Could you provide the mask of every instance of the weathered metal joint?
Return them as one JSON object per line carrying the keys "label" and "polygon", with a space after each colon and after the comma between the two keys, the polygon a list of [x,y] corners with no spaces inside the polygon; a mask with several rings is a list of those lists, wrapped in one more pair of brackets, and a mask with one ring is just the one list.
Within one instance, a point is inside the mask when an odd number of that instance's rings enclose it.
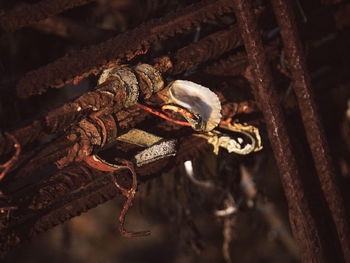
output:
{"label": "weathered metal joint", "polygon": [[137,78],[139,82],[139,86],[142,96],[143,99],[147,99],[154,93],[158,92],[163,89],[164,85],[164,82],[160,73],[160,72],[150,65],[146,64],[140,64],[134,67],[134,68]]}
{"label": "weathered metal joint", "polygon": [[[104,71],[101,75],[98,81],[98,84],[101,85],[106,82],[108,86],[113,86],[115,90],[114,93],[116,94],[118,89],[123,89],[126,95],[124,100],[122,100],[122,106],[126,108],[133,105],[137,102],[139,97],[143,99],[147,99],[154,93],[162,90],[164,86],[164,82],[161,75],[159,71],[152,66],[147,64],[139,64],[133,68],[125,67],[116,67],[110,68]],[[115,99],[120,101],[120,97],[116,96]],[[107,83],[112,80],[111,84]]]}
{"label": "weathered metal joint", "polygon": [[116,140],[117,136],[117,126],[115,121],[112,115],[109,114],[105,114],[101,113],[94,113],[90,115],[90,118],[86,118],[80,121],[77,125],[72,128],[70,134],[66,137],[70,140],[76,140],[76,143],[72,147],[68,149],[67,156],[61,159],[56,162],[57,166],[61,169],[66,166],[73,162],[77,162],[82,161],[92,154],[93,150],[101,148],[106,144],[112,143]]}

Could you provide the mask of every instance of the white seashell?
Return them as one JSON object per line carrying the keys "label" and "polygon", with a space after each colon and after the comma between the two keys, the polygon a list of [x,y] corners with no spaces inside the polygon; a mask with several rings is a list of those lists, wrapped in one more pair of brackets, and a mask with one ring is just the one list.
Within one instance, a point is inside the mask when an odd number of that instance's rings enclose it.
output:
{"label": "white seashell", "polygon": [[186,118],[186,116],[184,116],[195,130],[207,132],[215,128],[219,123],[221,119],[221,104],[219,99],[216,94],[209,89],[205,87],[190,81],[182,80],[177,80],[170,84],[169,91],[169,103],[173,103],[178,105],[186,109],[195,115],[200,116],[200,123],[194,123],[194,120]]}

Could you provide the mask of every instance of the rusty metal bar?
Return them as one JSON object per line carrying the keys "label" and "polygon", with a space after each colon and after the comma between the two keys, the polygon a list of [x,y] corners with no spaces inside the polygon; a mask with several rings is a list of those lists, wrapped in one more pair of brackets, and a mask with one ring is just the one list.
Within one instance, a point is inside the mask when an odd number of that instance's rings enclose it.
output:
{"label": "rusty metal bar", "polygon": [[197,43],[193,43],[185,47],[178,50],[172,59],[174,66],[170,69],[170,73],[174,75],[179,74],[189,69],[194,66],[199,64],[205,61],[216,58],[224,53],[233,49],[243,44],[237,25],[233,25],[228,29],[219,31],[208,36],[204,38]]}
{"label": "rusty metal bar", "polygon": [[324,129],[319,116],[317,107],[314,98],[310,77],[308,73],[304,54],[303,53],[302,45],[298,35],[296,22],[291,3],[289,0],[271,0],[280,30],[284,47],[294,82],[293,87],[296,94],[303,122],[306,132],[308,142],[311,150],[315,165],[322,189],[331,212],[340,241],[341,246],[343,250],[345,261],[350,263],[350,228],[348,223],[343,199],[336,181],[336,177],[329,151]]}
{"label": "rusty metal bar", "polygon": [[[175,74],[172,70],[174,67],[177,74],[184,72],[194,66],[217,57],[230,50],[242,44],[241,38],[236,26],[232,26],[229,30],[222,30],[209,35],[198,42],[189,45],[176,51],[172,59],[168,57],[161,57],[157,61],[164,65],[157,67],[162,73],[167,73]],[[103,96],[95,96],[99,92],[97,87],[95,91],[86,93],[76,100],[65,104],[61,107],[48,113],[44,120],[38,120],[29,125],[24,128],[13,131],[14,134],[19,140],[22,146],[33,141],[37,138],[45,133],[54,133],[65,129],[78,120],[85,114],[87,114],[86,109],[83,105],[93,105],[98,108],[101,108],[97,105],[103,105],[103,107],[112,106],[113,101],[106,102]],[[0,154],[9,151],[12,146],[0,138]],[[243,64],[241,60],[235,65],[239,72],[243,72],[246,66],[246,58]],[[118,101],[122,103],[122,96],[118,96]],[[128,38],[126,42],[132,41],[132,38]],[[192,59],[195,54],[196,60]],[[216,40],[220,37],[220,42]],[[80,111],[76,110],[81,107]],[[273,50],[277,50],[274,46]]]}
{"label": "rusty metal bar", "polygon": [[[31,123],[31,124],[24,127],[19,128],[11,132],[11,134],[18,138],[20,145],[25,145],[32,142],[41,137],[48,134],[45,131],[45,125],[42,121],[36,120]],[[5,137],[0,135],[0,155],[6,153],[7,153],[12,149],[13,145],[12,143],[5,139]]]}
{"label": "rusty metal bar", "polygon": [[[2,230],[0,236],[0,258],[10,249],[16,246],[20,243],[59,224],[63,223],[72,217],[77,216],[96,206],[114,198],[119,193],[113,184],[111,184],[110,173],[98,171],[82,163],[78,163],[61,170],[51,177],[16,191],[16,198],[25,203],[24,206],[30,206],[32,212],[28,215],[28,210],[24,209],[16,211],[18,216],[7,228]],[[140,177],[147,175],[151,172],[158,172],[165,167],[171,168],[166,165],[170,162],[179,164],[196,156],[198,156],[211,148],[204,139],[196,137],[189,137],[182,142],[179,147],[179,151],[175,159],[163,159],[158,162],[156,167],[151,164],[138,168],[137,173]],[[33,196],[27,194],[28,188],[30,192],[33,187],[42,189]],[[150,177],[146,177],[145,180],[153,179]],[[127,176],[124,180],[129,180]]]}
{"label": "rusty metal bar", "polygon": [[81,50],[77,51],[73,54],[65,56],[36,70],[27,73],[18,82],[16,86],[16,92],[18,97],[24,99],[37,94],[42,94],[49,88],[59,88],[66,84],[70,83],[75,77],[85,77],[92,73],[97,73],[106,68],[110,67],[119,63],[129,61],[140,54],[144,54],[157,41],[164,40],[176,34],[192,28],[219,15],[231,12],[233,7],[232,1],[226,0],[220,0],[215,2],[211,1],[203,1],[185,8],[169,14],[161,18],[153,20],[134,29],[94,46]]}
{"label": "rusty metal bar", "polygon": [[60,13],[66,10],[79,6],[84,5],[95,0],[44,0],[37,3],[31,5],[23,3],[1,16],[0,17],[0,32],[12,32],[17,30],[21,28],[39,21],[46,18]]}
{"label": "rusty metal bar", "polygon": [[235,13],[240,27],[253,77],[256,85],[252,85],[255,97],[266,121],[268,134],[280,173],[282,183],[289,207],[289,215],[292,231],[300,250],[302,262],[324,262],[325,252],[321,242],[319,229],[317,228],[315,220],[311,214],[310,207],[306,198],[295,156],[292,151],[290,141],[285,124],[285,119],[277,95],[274,85],[270,69],[264,51],[261,36],[258,30],[251,1],[247,0],[234,0],[235,6]]}
{"label": "rusty metal bar", "polygon": [[[64,157],[77,140],[72,140],[62,136],[52,142],[44,149],[40,151],[35,150],[32,152],[36,152],[35,156],[27,163],[23,164],[22,160],[26,160],[28,159],[27,155],[22,156],[16,164],[10,171],[21,167],[20,171],[18,171],[16,176],[22,178],[29,174],[33,173],[47,166],[48,164],[53,163]],[[224,103],[222,107],[222,113],[225,118],[232,117],[232,114],[249,114],[257,111],[257,107],[253,101],[244,101],[239,103],[229,102]],[[116,117],[119,121],[118,124],[121,130],[127,130],[135,126],[145,120],[149,116],[135,118],[133,115],[141,115],[140,109],[136,108],[132,113],[128,113],[128,117],[124,116],[124,119]],[[28,131],[32,125],[28,125],[27,129],[20,129],[12,132],[16,138],[18,137],[21,142],[23,137],[23,145],[27,145],[27,141],[33,141],[33,138]],[[11,146],[11,141],[3,140],[5,141],[0,141],[0,146],[3,146],[3,148],[0,147],[0,154],[7,149],[7,145]],[[34,125],[32,133],[35,134],[35,128],[40,128]],[[29,152],[28,156],[32,156],[33,154]],[[131,123],[130,118],[135,119]],[[41,136],[40,130],[37,130]],[[30,140],[26,140],[28,136]],[[45,129],[43,127],[39,129]]]}
{"label": "rusty metal bar", "polygon": [[[235,54],[217,61],[205,67],[204,71],[209,74],[219,76],[235,76],[242,75],[245,71],[248,65],[248,59],[246,54],[243,50],[243,52],[238,52]],[[275,42],[271,45],[266,47],[265,49],[268,59],[271,60],[277,58],[280,54],[280,50]]]}

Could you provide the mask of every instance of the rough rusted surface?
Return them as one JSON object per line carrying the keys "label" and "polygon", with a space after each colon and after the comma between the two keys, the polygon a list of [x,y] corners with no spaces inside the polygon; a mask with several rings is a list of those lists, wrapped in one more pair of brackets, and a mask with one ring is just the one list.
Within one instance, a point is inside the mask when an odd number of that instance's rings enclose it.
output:
{"label": "rough rusted surface", "polygon": [[216,16],[232,11],[232,1],[225,0],[221,0],[216,2],[208,1],[204,1],[170,14],[162,18],[153,20],[147,23],[98,45],[87,48],[65,56],[43,67],[28,73],[17,83],[16,89],[18,97],[23,98],[27,98],[36,94],[41,94],[51,87],[60,87],[72,81],[76,77],[84,77],[94,72],[97,73],[103,69],[123,61],[128,61],[138,55],[146,52],[152,44],[160,40],[163,40],[183,31],[194,27]]}
{"label": "rough rusted surface", "polygon": [[293,234],[299,246],[302,259],[303,262],[323,262],[324,258],[324,253],[318,230],[316,226],[315,221],[311,214],[309,205],[306,199],[295,157],[292,151],[290,141],[285,124],[285,119],[275,89],[272,77],[264,51],[261,39],[253,12],[251,1],[235,0],[235,13],[240,27],[253,77],[255,86],[253,89],[255,97],[266,121],[268,134],[280,172],[282,183],[288,204],[290,222]]}
{"label": "rough rusted surface", "polygon": [[60,13],[68,9],[83,5],[94,0],[43,0],[33,5],[26,4],[22,4],[0,16],[0,31],[7,32],[11,32],[32,24],[36,22],[46,18]]}
{"label": "rough rusted surface", "polygon": [[[204,71],[210,74],[220,76],[236,76],[240,75],[244,73],[248,65],[248,59],[246,53],[242,52],[237,52],[236,54],[220,60],[213,63],[205,68]],[[267,59],[271,60],[277,58],[280,54],[280,50],[274,45],[266,47],[265,51],[267,55]]]}
{"label": "rough rusted surface", "polygon": [[21,160],[16,164],[16,168],[20,170],[17,173],[15,178],[20,180],[31,174],[40,172],[45,168],[61,158],[67,155],[67,152],[75,141],[68,140],[62,136],[54,140],[47,145],[40,147],[42,149],[36,149],[26,155],[22,156],[22,160]]}
{"label": "rough rusted surface", "polygon": [[[25,145],[34,141],[38,138],[46,134],[43,127],[44,127],[43,123],[40,121],[34,121],[29,125],[18,129],[12,132],[11,132],[17,139],[21,145]],[[12,146],[12,144],[10,140],[6,140],[4,136],[0,136],[0,152],[1,154],[6,153],[11,150]]]}
{"label": "rough rusted surface", "polygon": [[[26,240],[59,224],[63,223],[71,218],[80,214],[117,196],[119,192],[112,182],[112,173],[98,171],[90,167],[83,163],[77,163],[62,170],[48,179],[37,183],[35,187],[33,186],[16,191],[13,200],[19,199],[27,208],[14,213],[12,222],[5,231],[1,233],[1,242],[0,252],[2,255],[13,247]],[[204,151],[206,151],[211,148],[204,140],[196,137],[189,137],[180,144],[176,159],[164,159],[152,164],[137,169],[138,176],[149,175],[151,170],[153,174],[162,170],[171,168],[174,163],[180,163],[199,155]],[[124,172],[118,172],[123,174],[119,177],[122,184],[128,184],[131,180]],[[192,147],[195,143],[198,147]]]}
{"label": "rough rusted surface", "polygon": [[174,67],[171,69],[170,73],[174,75],[182,73],[188,69],[205,61],[216,58],[228,51],[233,49],[243,44],[236,24],[230,28],[231,29],[219,31],[204,38],[197,43],[193,43],[177,51],[172,60],[173,60]]}
{"label": "rough rusted surface", "polygon": [[[4,134],[0,133],[0,160],[6,160],[14,153],[13,142],[5,137],[6,132],[15,136],[21,145],[22,150],[18,160],[0,183],[0,202],[4,211],[0,212],[0,249],[4,253],[24,241],[121,194],[113,184],[111,173],[99,171],[84,162],[86,156],[97,155],[110,163],[117,157],[130,160],[141,150],[141,146],[115,140],[120,135],[129,132],[131,128],[138,128],[164,138],[178,140],[178,152],[175,158],[166,158],[136,169],[138,181],[147,182],[174,167],[182,165],[184,161],[201,155],[212,148],[205,139],[193,138],[193,130],[161,119],[133,105],[137,101],[156,110],[161,109],[161,103],[156,93],[153,74],[141,66],[150,63],[167,82],[177,78],[188,79],[212,89],[220,99],[223,119],[237,117],[240,121],[259,127],[265,150],[254,156],[237,157],[219,153],[217,161],[233,160],[236,166],[258,161],[260,157],[271,158],[270,146],[265,139],[266,132],[260,125],[263,121],[259,108],[264,112],[267,128],[278,164],[289,207],[291,225],[304,261],[317,262],[329,260],[329,254],[335,251],[340,255],[340,248],[330,214],[322,195],[299,117],[294,96],[286,87],[290,81],[289,61],[281,50],[281,42],[271,6],[262,1],[254,2],[254,8],[248,3],[239,0],[199,1],[183,1],[183,5],[190,2],[198,3],[173,13],[174,8],[159,9],[156,15],[162,17],[136,27],[147,18],[136,16],[131,12],[122,12],[124,20],[133,22],[127,25],[126,32],[108,41],[77,52],[71,50],[106,39],[116,32],[117,28],[102,30],[96,28],[96,24],[86,23],[84,13],[91,12],[93,20],[100,26],[100,21],[116,11],[120,12],[120,7],[109,9],[111,1],[99,1],[98,5],[84,6],[81,13],[74,11],[44,20],[28,29],[16,32],[19,38],[7,43],[5,38],[0,44],[12,46],[3,52],[19,50],[17,59],[11,52],[2,59],[1,71],[9,72],[1,82],[0,89],[4,89],[7,96],[1,96],[0,115],[5,117]],[[321,73],[313,74],[315,82],[320,75],[324,89],[335,91],[348,77],[338,76],[339,69],[346,73],[345,63],[334,66],[338,52],[344,52],[343,61],[348,57],[343,48],[332,48],[345,46],[349,39],[344,32],[347,25],[346,15],[340,12],[347,3],[329,0],[329,4],[338,3],[327,13],[328,19],[320,18],[330,27],[323,30],[310,30],[310,22],[323,28],[324,24],[314,20],[314,16],[325,11],[326,7],[316,4],[302,3],[309,22],[305,24],[303,38],[309,45],[309,55],[318,59],[310,59],[312,70],[321,66]],[[96,76],[90,76],[77,84],[85,75],[118,65],[117,70],[129,70],[136,75],[137,83],[132,90],[120,82],[112,88],[113,78],[101,85],[96,86]],[[43,93],[50,87],[60,87],[73,80],[73,85],[22,101],[12,94],[14,82],[19,79],[17,88],[18,96],[24,98]],[[69,49],[70,54],[23,76],[23,72],[62,56]],[[287,124],[294,136],[288,138],[279,102],[288,114]],[[118,173],[118,184],[130,186],[130,174]],[[233,178],[219,168],[216,172],[225,183]],[[25,65],[20,59],[23,50],[34,57]],[[62,49],[46,50],[52,43],[53,38]],[[280,194],[271,201],[283,203],[283,211],[286,204]],[[241,25],[236,24],[232,12],[238,2],[236,14]],[[243,39],[238,29],[242,29],[248,56],[242,49]],[[338,77],[323,73],[323,69],[336,71]],[[27,31],[39,35],[38,41],[33,41],[32,37],[27,35]],[[262,31],[258,33],[253,17],[257,18]],[[327,60],[324,64],[320,62],[322,53],[327,53]],[[338,49],[337,55],[324,52],[325,42],[330,53]],[[43,58],[47,51],[54,56],[50,59]],[[253,88],[254,101],[248,88],[250,83]],[[263,186],[257,181],[256,187],[263,192]],[[323,83],[323,77],[329,78],[328,85]],[[291,149],[292,145],[296,147],[297,157]],[[333,25],[333,16],[336,20],[337,30]],[[260,165],[252,168],[262,172]],[[261,36],[264,40],[265,51],[262,47]],[[161,187],[151,191],[165,191]],[[279,186],[278,178],[272,180]],[[174,180],[174,188],[180,187]],[[232,194],[239,196],[233,188]],[[14,36],[8,33],[4,38]],[[184,187],[191,187],[184,181]],[[150,13],[147,19],[155,16]],[[19,62],[24,67],[17,67]],[[271,73],[276,83],[272,82]]]}
{"label": "rough rusted surface", "polygon": [[247,56],[245,52],[238,52],[237,54],[229,56],[229,57],[215,62],[210,65],[207,66],[204,70],[208,73],[213,75],[230,76],[236,76],[240,75],[244,73],[248,65],[248,60]]}
{"label": "rough rusted surface", "polygon": [[[76,154],[85,145],[84,142],[90,144],[90,138],[85,136],[79,136],[79,134],[86,135],[79,127],[74,127],[70,131],[65,139],[51,144],[49,148],[44,150],[42,154],[40,154],[26,165],[19,174],[22,176],[26,175],[35,171],[35,168],[40,168],[34,164],[39,160],[41,160],[44,166],[57,161],[63,157],[67,152],[71,152],[67,160],[62,160],[65,166],[76,158],[80,158]],[[118,120],[118,126],[121,133],[135,127],[137,125],[150,118],[156,118],[151,114],[150,114],[137,107],[131,107],[126,110],[118,110],[115,115]],[[67,107],[72,104],[67,103],[63,106],[65,110],[59,108],[58,111],[66,114],[56,116],[54,112],[50,112],[45,118],[53,121],[45,129],[55,128],[54,132],[66,129],[70,126],[70,122],[68,120],[65,125],[64,122],[67,118],[71,118],[75,121],[84,115],[74,115],[79,104],[71,106],[72,111],[66,111]],[[257,112],[256,106],[252,101],[242,103],[228,102],[222,99],[223,103],[222,108],[223,117],[226,119],[242,113],[247,114]],[[22,139],[22,144],[26,146],[27,142],[26,138],[28,135],[31,141],[30,142],[41,137],[40,129],[44,129],[43,127],[32,125],[40,121],[34,121],[33,123],[25,128],[12,132]],[[3,154],[7,152],[12,148],[10,141],[4,139],[3,142],[8,144],[9,148],[4,148]],[[29,135],[22,130],[28,130],[33,126],[33,131]],[[113,138],[107,138],[108,142],[111,143],[116,139],[115,135]],[[110,137],[110,132],[106,134]],[[52,155],[48,153],[52,151]],[[56,149],[54,151],[49,149]],[[79,111],[80,114],[83,111]]]}
{"label": "rough rusted surface", "polygon": [[[104,91],[111,89],[115,82],[111,81],[101,85],[94,91],[88,92],[72,102],[69,102],[58,108],[48,113],[44,118],[46,120],[36,121],[22,129],[18,130],[16,136],[21,137],[20,143],[24,145],[40,137],[44,132],[49,133],[55,133],[66,129],[73,123],[78,121],[92,111],[97,111],[103,108],[110,107],[115,112],[123,108],[125,95],[122,88],[116,90],[120,93],[113,96],[107,95]],[[174,55],[176,62],[174,62],[168,57],[163,57],[155,60],[156,64],[161,72],[176,74],[183,72],[198,64],[205,62],[233,49],[242,43],[235,27],[233,26],[230,30],[224,30],[210,35],[197,43],[191,44],[178,51]],[[208,71],[214,71],[218,68],[218,73],[227,69],[222,64],[226,64],[232,62],[233,65],[227,67],[232,71],[230,75],[238,75],[244,71],[246,67],[247,61],[246,54],[231,56],[227,61],[212,65]],[[140,87],[141,97],[149,97],[150,93],[147,89],[143,88],[143,81],[138,77]],[[10,149],[11,145],[5,145],[5,140],[0,141],[0,153],[5,153]],[[278,54],[278,50],[276,46],[272,46],[268,49],[272,59]],[[22,130],[28,130],[28,134],[23,132]],[[226,43],[223,47],[220,43]],[[220,37],[220,41],[215,40]],[[158,65],[163,60],[162,65]],[[229,36],[233,33],[233,37]],[[237,69],[234,72],[233,68]],[[24,139],[29,136],[29,139]]]}
{"label": "rough rusted surface", "polygon": [[[59,178],[61,182],[55,186],[55,190],[60,193],[68,193],[56,200],[52,199],[46,199],[51,201],[42,206],[35,206],[30,200],[37,200],[36,194],[44,195],[45,191],[35,189],[31,188],[23,201],[30,204],[27,209],[23,209],[24,215],[15,215],[16,220],[12,222],[2,237],[1,244],[1,253],[3,254],[11,248],[26,239],[46,230],[96,206],[100,203],[107,201],[114,197],[118,192],[109,179],[108,174],[89,169],[85,166],[79,165],[75,165],[59,173]],[[104,186],[103,191],[97,191]],[[64,191],[64,189],[71,189],[71,191]],[[90,179],[91,184],[87,183]],[[92,181],[96,178],[96,182]]]}
{"label": "rough rusted surface", "polygon": [[321,185],[324,194],[331,212],[338,234],[346,262],[350,262],[350,229],[346,214],[344,202],[337,184],[335,172],[329,152],[327,141],[325,136],[324,129],[319,116],[312,89],[310,77],[308,73],[304,54],[297,30],[295,18],[292,12],[293,8],[289,0],[272,0],[273,5],[278,24],[280,25],[281,34],[286,54],[294,82],[293,87],[297,97],[300,110],[308,141],[313,157],[315,165]]}
{"label": "rough rusted surface", "polygon": [[[66,104],[57,109],[52,111],[47,114],[44,121],[39,122],[37,121],[24,128],[32,131],[30,136],[33,137],[27,142],[31,142],[36,138],[42,136],[40,132],[55,133],[63,130],[69,127],[73,123],[78,121],[85,115],[90,112],[93,104],[94,111],[106,107],[113,107],[115,112],[122,107],[124,103],[122,94],[115,96],[119,100],[114,100],[102,92],[114,83],[106,83],[106,88],[100,87],[95,91],[89,92],[72,102]],[[230,29],[217,32],[208,36],[197,43],[191,44],[177,51],[173,57],[174,62],[167,58],[169,62],[159,69],[163,72],[174,74],[178,74],[187,70],[196,65],[217,57],[230,50],[242,44],[241,39],[236,27],[232,26]],[[237,70],[237,75],[245,70],[246,64],[246,55],[242,55],[241,60],[237,57],[229,59],[229,63],[234,59]],[[9,146],[2,146],[0,141],[0,152],[4,153],[10,149]],[[271,52],[277,54],[277,48],[272,46]],[[142,89],[143,85],[140,81],[141,92],[144,93],[148,90]],[[21,133],[19,137],[27,138],[27,134]],[[46,123],[38,127],[37,123]],[[25,145],[27,141],[20,142]],[[128,41],[133,41],[131,36]]]}
{"label": "rough rusted surface", "polygon": [[[67,103],[60,107],[46,114],[42,119],[33,121],[30,125],[12,132],[15,136],[21,138],[19,141],[21,145],[25,145],[36,140],[44,134],[56,133],[64,130],[70,127],[74,123],[79,122],[84,116],[102,109],[109,109],[111,112],[120,110],[125,102],[125,90],[120,85],[119,81],[115,81],[111,80],[99,86],[95,91],[87,92],[75,100]],[[11,145],[4,138],[0,143],[0,152],[5,153],[10,150]],[[113,93],[109,92],[111,89]]]}

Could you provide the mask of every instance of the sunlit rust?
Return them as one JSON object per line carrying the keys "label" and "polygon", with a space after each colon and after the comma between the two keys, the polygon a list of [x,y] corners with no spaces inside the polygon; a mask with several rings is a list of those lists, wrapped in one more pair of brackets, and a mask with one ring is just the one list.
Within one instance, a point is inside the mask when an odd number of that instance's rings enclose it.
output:
{"label": "sunlit rust", "polygon": [[[119,219],[121,232],[126,236],[134,235],[124,229],[125,214],[135,194],[136,186],[126,189],[121,185],[130,185],[137,175],[147,182],[147,176],[165,171],[187,159],[194,158],[210,148],[205,140],[187,140],[194,131],[182,126],[190,124],[180,121],[179,125],[170,123],[178,120],[151,108],[161,108],[147,83],[148,79],[136,74],[140,87],[140,105],[152,105],[145,111],[139,105],[124,105],[127,94],[126,89],[118,89],[114,97],[106,90],[100,93],[98,87],[80,97],[42,115],[28,125],[27,119],[7,130],[13,134],[24,152],[12,166],[6,171],[10,176],[1,182],[7,194],[16,196],[20,209],[16,210],[10,226],[0,238],[0,254],[23,241],[119,195],[120,191],[128,198]],[[301,185],[301,172],[296,165],[297,156],[293,154],[290,138],[287,134],[280,104],[281,97],[277,97],[268,64],[273,65],[281,54],[279,36],[266,40],[264,51],[260,39],[262,32],[258,32],[254,18],[258,19],[262,11],[253,9],[250,2],[225,0],[213,1],[205,0],[139,26],[93,47],[70,54],[21,77],[17,83],[17,94],[19,98],[28,98],[33,95],[45,93],[48,88],[58,88],[72,81],[76,84],[91,73],[98,74],[100,70],[126,63],[136,63],[126,66],[134,69],[142,61],[153,61],[152,66],[169,79],[184,77],[195,68],[195,73],[190,78],[198,74],[214,81],[225,78],[225,89],[217,86],[216,92],[221,101],[223,118],[234,117],[239,114],[252,114],[244,117],[252,118],[260,124],[262,120],[257,104],[264,114],[267,129],[280,172],[289,207],[290,220],[294,236],[299,246],[303,262],[324,262],[328,242],[337,243],[335,236],[330,236],[328,241],[320,240],[318,223],[324,219],[312,217],[306,197],[308,189]],[[121,134],[136,126],[143,129],[158,129],[181,142],[177,156],[170,160],[162,160],[142,168],[124,167],[114,185],[111,181],[111,172],[116,172],[117,167],[101,162],[94,153],[106,146],[111,147],[118,135],[116,127]],[[347,243],[346,218],[342,211],[337,211],[341,202],[333,178],[322,177],[321,182],[328,198],[345,256]],[[153,46],[168,47],[161,41],[189,33],[197,27],[203,29],[199,40],[183,47],[177,46],[178,50],[162,50],[161,57],[152,59]],[[243,73],[252,86],[256,101],[242,101],[234,96],[235,83]],[[11,12],[0,18],[0,32],[3,19],[12,20],[19,24],[12,29],[1,31],[13,31],[51,15],[49,6],[42,17],[36,18],[30,14],[21,17]],[[338,29],[347,28],[349,24],[346,15],[349,6],[341,0],[321,0],[331,5],[337,3],[333,13]],[[0,136],[0,154],[12,154],[13,141]],[[47,174],[43,169],[56,162],[64,168],[55,174]],[[325,174],[332,175],[327,157],[324,164],[318,162],[322,157],[314,161]],[[78,31],[83,29],[75,27],[77,31],[61,35],[69,40],[79,40]],[[194,116],[180,108],[167,105],[164,109],[180,112],[190,118]],[[156,112],[159,117],[162,113],[170,122],[153,117],[149,112]],[[235,4],[239,25],[230,23],[236,23],[231,13]],[[129,154],[129,148],[115,147],[116,152]],[[318,121],[318,116],[301,107],[302,111]],[[219,24],[217,17],[222,15],[223,20],[230,17],[229,23]],[[80,43],[92,43],[94,36],[89,35]],[[315,148],[326,146],[321,137],[320,144],[310,145]],[[212,33],[213,19],[220,29]],[[287,58],[287,66],[294,67],[293,59]],[[292,27],[287,29],[288,33],[299,35]],[[304,54],[300,53],[297,57],[303,64]],[[245,92],[243,100],[250,99],[249,92]],[[265,20],[257,26],[266,29]],[[244,43],[249,56],[240,48]],[[72,0],[72,4],[89,0]],[[283,38],[283,25],[279,22]],[[48,22],[61,21],[49,18]],[[288,80],[291,74],[282,77]],[[58,1],[48,0],[39,3]],[[23,25],[22,17],[27,19]],[[67,1],[60,1],[63,6]],[[283,19],[290,19],[287,14]],[[233,95],[226,98],[226,94]]]}
{"label": "sunlit rust", "polygon": [[231,12],[233,7],[231,0],[220,0],[215,2],[209,1],[203,1],[167,15],[161,18],[152,20],[146,24],[140,26],[123,34],[117,36],[96,46],[92,46],[61,58],[39,69],[29,72],[19,80],[16,86],[17,97],[24,99],[37,94],[45,93],[47,89],[52,87],[59,88],[69,83],[78,77],[85,77],[92,73],[98,73],[102,70],[118,64],[123,60],[129,61],[140,54],[144,54],[150,47],[154,43],[160,40],[164,40],[174,35],[194,27],[211,17],[220,15]]}

